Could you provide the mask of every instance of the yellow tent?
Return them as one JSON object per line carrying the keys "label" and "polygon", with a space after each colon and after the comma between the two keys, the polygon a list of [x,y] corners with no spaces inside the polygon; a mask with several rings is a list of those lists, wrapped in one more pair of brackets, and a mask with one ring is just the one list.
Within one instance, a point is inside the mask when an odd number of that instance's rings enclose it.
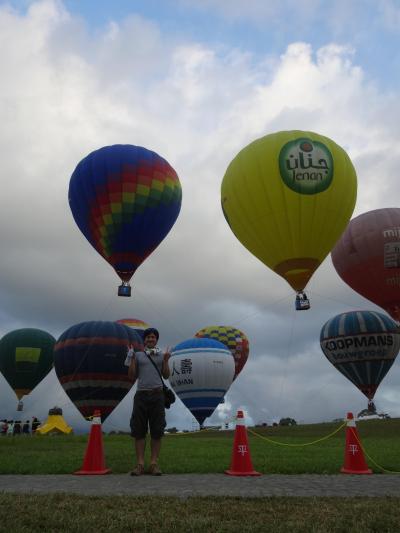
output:
{"label": "yellow tent", "polygon": [[71,427],[67,425],[62,415],[62,410],[59,408],[53,408],[49,410],[49,414],[47,419],[45,423],[37,428],[36,432],[42,435],[49,434],[59,433],[68,434],[73,431]]}

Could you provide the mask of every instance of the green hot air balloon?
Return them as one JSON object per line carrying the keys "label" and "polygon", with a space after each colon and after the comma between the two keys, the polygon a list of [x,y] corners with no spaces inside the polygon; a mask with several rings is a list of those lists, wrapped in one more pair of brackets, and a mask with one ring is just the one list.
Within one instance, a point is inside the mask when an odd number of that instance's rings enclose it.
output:
{"label": "green hot air balloon", "polygon": [[[19,400],[25,395],[29,394],[42,380],[49,372],[52,368],[54,359],[53,350],[55,343],[55,338],[50,334],[42,330],[30,328],[24,328],[7,333],[0,341],[0,370],[9,384],[15,392]],[[19,404],[19,410],[22,410],[22,401]]]}

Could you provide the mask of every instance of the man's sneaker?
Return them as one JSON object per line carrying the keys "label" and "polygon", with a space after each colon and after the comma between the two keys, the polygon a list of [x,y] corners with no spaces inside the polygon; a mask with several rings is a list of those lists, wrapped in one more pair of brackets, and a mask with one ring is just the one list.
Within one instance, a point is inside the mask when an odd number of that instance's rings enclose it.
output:
{"label": "man's sneaker", "polygon": [[136,466],[130,473],[131,476],[139,476],[144,474],[144,465],[140,464],[137,464]]}
{"label": "man's sneaker", "polygon": [[162,471],[161,470],[157,464],[151,464],[149,468],[149,473],[152,475],[156,476],[160,476],[162,475]]}

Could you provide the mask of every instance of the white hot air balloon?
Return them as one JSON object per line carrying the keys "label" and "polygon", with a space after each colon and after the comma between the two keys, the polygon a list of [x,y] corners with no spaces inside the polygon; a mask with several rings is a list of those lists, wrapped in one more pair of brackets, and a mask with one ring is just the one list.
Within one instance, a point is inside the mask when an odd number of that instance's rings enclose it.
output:
{"label": "white hot air balloon", "polygon": [[235,362],[229,349],[219,341],[207,338],[194,338],[185,341],[175,346],[171,353],[171,357],[169,361],[170,373],[169,381],[176,394],[197,420],[202,427],[205,418],[210,416],[222,401],[233,380],[235,372]]}

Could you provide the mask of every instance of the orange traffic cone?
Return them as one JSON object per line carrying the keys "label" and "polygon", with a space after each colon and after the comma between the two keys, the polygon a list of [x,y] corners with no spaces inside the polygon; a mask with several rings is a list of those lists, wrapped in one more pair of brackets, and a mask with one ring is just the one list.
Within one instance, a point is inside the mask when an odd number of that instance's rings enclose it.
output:
{"label": "orange traffic cone", "polygon": [[260,476],[261,474],[253,469],[247,435],[247,432],[245,424],[243,411],[239,410],[237,413],[237,417],[235,433],[232,454],[230,469],[225,471],[226,474],[234,476]]}
{"label": "orange traffic cone", "polygon": [[341,473],[352,474],[372,474],[372,470],[369,469],[364,457],[364,456],[353,415],[350,411],[347,415],[346,439],[345,448],[345,456],[344,465],[341,469]]}
{"label": "orange traffic cone", "polygon": [[93,415],[92,424],[83,464],[82,468],[73,473],[79,475],[100,475],[109,473],[112,471],[106,468],[105,463],[103,445],[101,425],[101,415],[100,411],[96,410]]}

